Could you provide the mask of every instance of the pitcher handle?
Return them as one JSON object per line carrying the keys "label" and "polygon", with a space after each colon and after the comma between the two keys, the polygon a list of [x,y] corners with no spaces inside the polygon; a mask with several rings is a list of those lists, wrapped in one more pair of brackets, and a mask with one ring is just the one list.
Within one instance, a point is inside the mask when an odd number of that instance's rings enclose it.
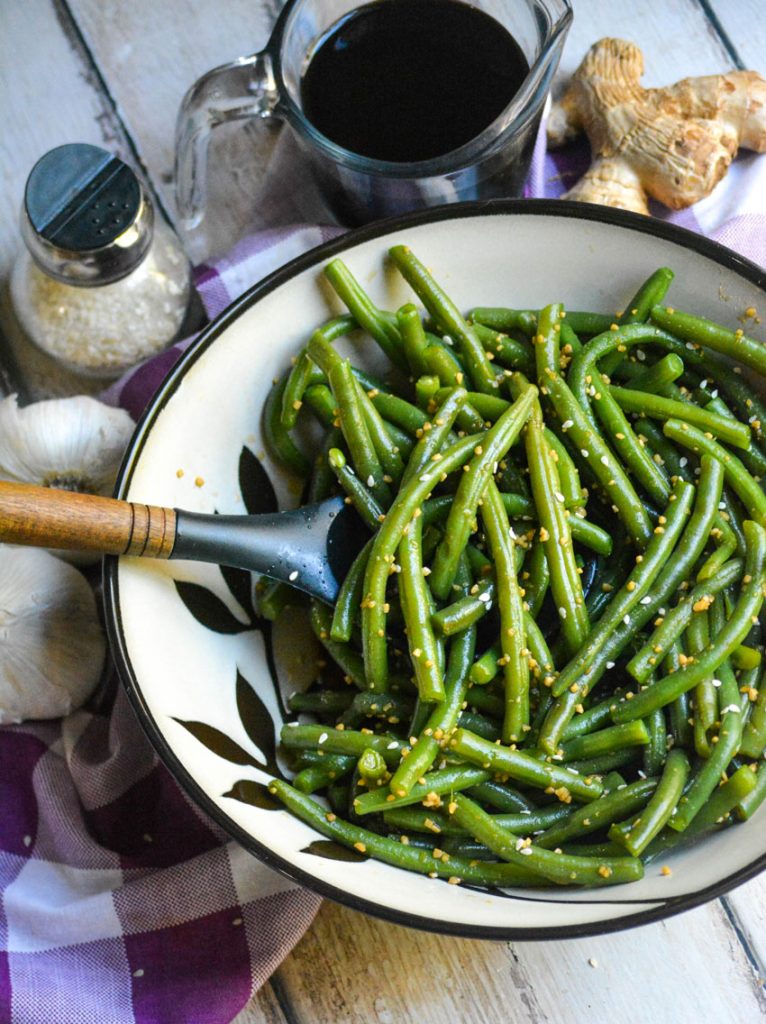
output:
{"label": "pitcher handle", "polygon": [[274,76],[272,57],[265,50],[211,70],[195,82],[183,99],[176,122],[175,165],[176,202],[185,227],[190,230],[200,224],[204,216],[207,192],[207,155],[210,133],[217,126],[227,122],[252,118],[268,119],[273,115],[279,99]]}

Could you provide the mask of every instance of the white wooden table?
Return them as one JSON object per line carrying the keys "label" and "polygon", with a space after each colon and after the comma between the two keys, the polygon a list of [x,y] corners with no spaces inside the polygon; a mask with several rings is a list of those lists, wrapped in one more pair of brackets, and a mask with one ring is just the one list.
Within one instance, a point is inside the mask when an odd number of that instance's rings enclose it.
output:
{"label": "white wooden table", "polygon": [[[711,904],[663,922],[605,937],[542,943],[496,943],[436,937],[380,922],[327,902],[306,937],[237,1018],[237,1024],[427,1024],[431,1022],[593,1024],[713,1020],[720,1024],[753,1024],[766,1018],[766,879],[764,875]],[[0,144],[0,276],[4,283],[18,243],[18,212],[26,176],[37,158],[53,146],[74,140],[101,144],[142,167],[163,210],[173,220],[172,143],[175,114],[184,91],[204,70],[264,44],[281,0],[0,0],[0,108],[4,112]],[[757,0],[574,0],[575,16],[559,76],[571,74],[590,43],[604,34],[632,39],[644,48],[648,86],[738,66],[766,72],[766,3]],[[206,230],[184,240],[194,260],[224,251],[242,232],[261,225],[254,208],[266,144],[254,130],[222,130],[214,153],[228,173],[212,180],[213,201]],[[12,333],[5,298],[0,309],[0,333]]]}

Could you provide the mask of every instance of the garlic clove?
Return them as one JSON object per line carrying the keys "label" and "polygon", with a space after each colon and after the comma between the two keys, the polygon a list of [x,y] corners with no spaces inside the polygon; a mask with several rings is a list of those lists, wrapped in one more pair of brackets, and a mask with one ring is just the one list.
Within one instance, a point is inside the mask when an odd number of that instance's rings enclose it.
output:
{"label": "garlic clove", "polygon": [[128,413],[86,396],[39,401],[20,408],[15,394],[0,401],[0,477],[10,480],[85,492],[107,494],[112,489],[121,460],[135,425]]}
{"label": "garlic clove", "polygon": [[89,584],[80,571],[43,550],[0,544],[0,724],[61,717],[81,706],[94,690],[101,677],[106,655],[106,640],[99,618],[95,596]]}
{"label": "garlic clove", "polygon": [[[0,400],[0,479],[22,482],[87,493],[111,494],[119,466],[134,428],[133,420],[125,410],[111,407],[87,396],[45,400],[19,408],[16,394]],[[57,556],[75,564],[88,565],[100,560],[98,554],[54,551]]]}

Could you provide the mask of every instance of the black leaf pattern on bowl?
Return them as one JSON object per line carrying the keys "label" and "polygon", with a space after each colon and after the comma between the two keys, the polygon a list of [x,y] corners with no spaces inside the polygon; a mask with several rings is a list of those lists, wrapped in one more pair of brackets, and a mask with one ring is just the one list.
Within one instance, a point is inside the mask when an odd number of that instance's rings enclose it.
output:
{"label": "black leaf pattern on bowl", "polygon": [[368,860],[370,856],[353,849],[342,845],[332,840],[314,840],[306,847],[302,848],[300,852],[328,859],[345,862],[358,863]]}
{"label": "black leaf pattern on bowl", "polygon": [[277,763],[276,754],[275,724],[267,707],[254,688],[238,670],[236,681],[236,698],[238,714],[248,736],[259,749],[265,760],[265,768],[272,774],[280,778],[284,777]]}
{"label": "black leaf pattern on bowl", "polygon": [[267,785],[251,780],[238,780],[229,791],[225,792],[223,796],[266,810],[279,810],[284,809],[282,804],[269,792]]}
{"label": "black leaf pattern on bowl", "polygon": [[263,466],[253,453],[247,446],[243,446],[239,460],[239,485],[245,507],[249,514],[259,514],[272,513],[278,511],[278,503],[274,488]]}
{"label": "black leaf pattern on bowl", "polygon": [[244,622],[237,619],[222,600],[210,590],[202,585],[186,581],[174,580],[176,590],[181,600],[191,614],[202,626],[216,633],[234,635],[251,630],[256,627],[252,621]]}
{"label": "black leaf pattern on bowl", "polygon": [[246,765],[259,768],[265,767],[263,761],[257,759],[219,729],[199,721],[189,721],[176,718],[173,719],[186,729],[203,745],[209,750],[218,756],[237,765]]}

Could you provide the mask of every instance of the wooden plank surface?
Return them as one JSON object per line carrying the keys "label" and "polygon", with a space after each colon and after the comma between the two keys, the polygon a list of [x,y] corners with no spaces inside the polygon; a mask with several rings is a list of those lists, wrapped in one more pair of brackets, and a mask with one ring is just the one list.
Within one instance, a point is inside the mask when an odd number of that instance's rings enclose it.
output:
{"label": "wooden plank surface", "polygon": [[[488,1024],[504,1022],[590,1022],[716,1019],[722,1024],[748,1024],[766,1017],[763,982],[766,960],[766,879],[760,878],[716,902],[676,918],[639,929],[600,938],[538,944],[487,943],[436,936],[405,930],[326,902],[303,941],[237,1018],[237,1024],[316,1024],[365,1021],[389,1024],[451,1020]],[[6,116],[0,148],[5,187],[0,197],[0,273],[6,273],[17,244],[16,219],[24,181],[35,159],[52,146],[67,141],[93,141],[139,163],[172,216],[173,125],[182,94],[197,76],[212,66],[264,45],[279,0],[227,0],[225,5],[203,5],[193,0],[102,2],[98,0],[8,0],[0,5],[0,96]],[[683,0],[626,4],[616,0],[577,0],[575,21],[565,50],[559,81],[573,71],[590,43],[603,34],[634,39],[645,50],[646,85],[659,85],[687,75],[717,72],[740,62],[764,70],[765,39],[760,0]],[[215,150],[216,163],[227,171],[212,180],[211,213],[205,233],[186,239],[194,259],[223,250],[264,216],[257,208],[259,182],[275,136],[236,127],[221,132]],[[705,13],[711,7],[724,38]]]}
{"label": "wooden plank surface", "polygon": [[[543,943],[510,943],[467,940],[431,935],[380,922],[325,901],[311,930],[277,971],[273,984],[284,1000],[290,1024],[442,1024],[445,1020],[471,1024],[499,1024],[508,1021],[530,1024],[560,1024],[566,1022],[641,1024],[648,1022],[710,1020],[754,1024],[766,1014],[766,997],[722,907],[714,905],[641,929],[599,937]],[[259,1024],[266,1020],[252,1005],[237,1018],[235,1024]]]}

